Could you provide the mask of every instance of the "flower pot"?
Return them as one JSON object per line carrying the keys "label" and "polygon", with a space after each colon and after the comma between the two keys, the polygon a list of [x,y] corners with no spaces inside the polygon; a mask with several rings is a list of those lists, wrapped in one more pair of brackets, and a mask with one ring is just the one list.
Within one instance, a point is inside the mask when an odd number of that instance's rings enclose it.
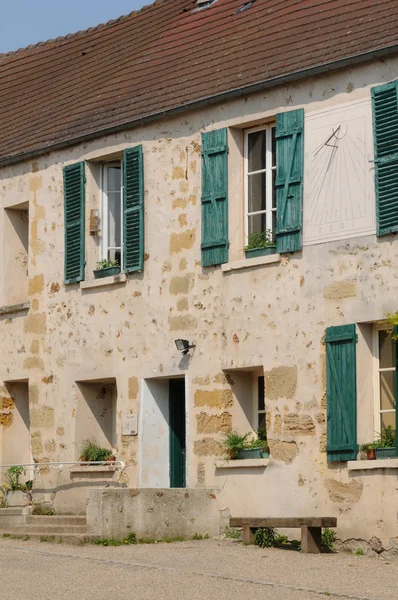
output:
{"label": "flower pot", "polygon": [[269,451],[263,451],[261,452],[262,458],[269,458]]}
{"label": "flower pot", "polygon": [[381,460],[379,459],[393,458],[397,457],[396,451],[394,447],[391,447],[387,448],[380,448],[376,449],[375,454],[376,452],[376,459]]}
{"label": "flower pot", "polygon": [[260,448],[247,448],[249,449],[244,449],[239,451],[237,455],[238,460],[239,459],[246,459],[261,458],[262,456],[261,457],[262,452]]}
{"label": "flower pot", "polygon": [[258,257],[275,254],[276,252],[276,246],[268,246],[270,247],[261,248],[257,248],[253,249],[245,250],[245,255],[247,259],[252,258]]}
{"label": "flower pot", "polygon": [[376,459],[376,455],[375,450],[374,448],[371,448],[367,450],[367,459],[370,460],[374,460]]}
{"label": "flower pot", "polygon": [[113,276],[120,274],[121,269],[120,266],[113,266],[111,267],[106,267],[101,269],[97,269],[93,271],[95,279],[106,278],[104,277]]}
{"label": "flower pot", "polygon": [[20,491],[11,491],[11,490],[7,492],[6,502],[9,508],[16,507],[23,507],[31,504],[31,495],[27,493]]}

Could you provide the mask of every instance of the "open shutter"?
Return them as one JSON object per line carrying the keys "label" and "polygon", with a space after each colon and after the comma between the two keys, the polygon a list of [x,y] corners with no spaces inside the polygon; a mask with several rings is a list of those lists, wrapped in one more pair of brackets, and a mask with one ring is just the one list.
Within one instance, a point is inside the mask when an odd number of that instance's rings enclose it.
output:
{"label": "open shutter", "polygon": [[64,193],[64,208],[65,254],[64,279],[66,285],[84,280],[85,260],[85,166],[83,161],[63,168]]}
{"label": "open shutter", "polygon": [[124,157],[124,237],[124,271],[127,273],[137,271],[142,271],[144,259],[144,193],[143,170],[143,162],[142,145],[124,151]]}
{"label": "open shutter", "polygon": [[216,265],[228,262],[228,161],[227,128],[217,130],[202,134],[202,242],[201,246],[202,252],[202,266]]}
{"label": "open shutter", "polygon": [[327,446],[328,462],[353,460],[357,459],[356,388],[356,346],[357,338],[355,324],[327,328],[325,341],[326,346],[327,408]]}
{"label": "open shutter", "polygon": [[376,201],[377,235],[379,236],[398,231],[398,95],[397,90],[398,80],[384,85],[372,88],[372,105],[375,155],[375,179]]}
{"label": "open shutter", "polygon": [[302,228],[304,157],[304,109],[300,109],[292,111],[276,114],[276,166],[277,170],[276,179],[276,235],[277,253],[283,253],[296,251],[302,249]]}

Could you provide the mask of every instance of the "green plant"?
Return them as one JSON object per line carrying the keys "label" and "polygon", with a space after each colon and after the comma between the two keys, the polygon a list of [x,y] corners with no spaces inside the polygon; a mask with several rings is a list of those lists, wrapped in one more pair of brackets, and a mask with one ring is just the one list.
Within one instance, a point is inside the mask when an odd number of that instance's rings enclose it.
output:
{"label": "green plant", "polygon": [[335,531],[328,528],[324,528],[322,531],[321,538],[321,543],[323,552],[329,553],[333,552],[334,548],[334,544],[336,540],[336,535]]}
{"label": "green plant", "polygon": [[119,267],[119,261],[117,260],[102,260],[97,263],[97,270],[101,270],[106,268],[115,267]]}
{"label": "green plant", "polygon": [[175,537],[166,537],[157,541],[160,543],[162,542],[165,543],[184,542],[185,538],[181,536],[177,536]]}
{"label": "green plant", "polygon": [[54,509],[50,506],[43,504],[38,503],[33,506],[33,510],[32,513],[33,515],[50,516],[54,515],[55,513]]}
{"label": "green plant", "polygon": [[253,249],[272,247],[276,245],[274,241],[273,242],[271,230],[267,230],[262,232],[255,232],[251,233],[248,237],[248,243],[244,249],[245,251]]}
{"label": "green plant", "polygon": [[223,443],[224,446],[227,451],[229,458],[236,459],[239,451],[247,447],[246,441],[250,433],[247,433],[243,435],[239,435],[235,430],[231,432],[226,434],[225,439]]}
{"label": "green plant", "polygon": [[110,459],[113,455],[112,450],[102,447],[97,444],[91,440],[85,440],[82,446],[80,460],[87,462],[105,462]]}
{"label": "green plant", "polygon": [[41,536],[40,538],[40,542],[45,543],[54,543],[55,541],[55,536]]}
{"label": "green plant", "polygon": [[276,533],[275,529],[271,528],[260,528],[255,531],[254,536],[254,540],[256,544],[262,548],[266,548],[274,546],[276,537]]}
{"label": "green plant", "polygon": [[234,529],[227,529],[225,533],[225,537],[230,539],[239,540],[241,539],[242,535],[240,530]]}
{"label": "green plant", "polygon": [[363,556],[365,555],[365,551],[364,553],[363,549],[359,548],[358,549],[357,548],[353,554],[359,556]]}
{"label": "green plant", "polygon": [[26,482],[20,482],[20,477],[26,474],[26,472],[23,466],[13,466],[8,469],[5,474],[4,477],[6,481],[6,487],[13,491],[18,491],[27,492],[32,490],[33,482],[30,480]]}
{"label": "green plant", "polygon": [[375,447],[375,443],[373,442],[369,443],[366,443],[361,445],[360,447],[360,451],[364,453],[367,453],[370,449],[374,449]]}
{"label": "green plant", "polygon": [[381,432],[380,436],[380,440],[375,443],[381,445],[376,445],[376,449],[377,447],[384,448],[391,448],[395,446],[395,437],[396,433],[392,426],[390,425],[391,426],[384,427]]}
{"label": "green plant", "polygon": [[277,534],[275,535],[274,544],[277,545],[288,544],[289,542],[288,536]]}
{"label": "green plant", "polygon": [[96,538],[92,540],[86,540],[84,543],[87,541],[91,541],[92,544],[97,545],[101,545],[106,547],[111,546],[133,545],[137,544],[137,539],[135,533],[131,532],[122,540],[115,539],[109,538]]}
{"label": "green plant", "polygon": [[139,544],[154,544],[158,542],[154,539],[152,538],[140,538],[138,541]]}

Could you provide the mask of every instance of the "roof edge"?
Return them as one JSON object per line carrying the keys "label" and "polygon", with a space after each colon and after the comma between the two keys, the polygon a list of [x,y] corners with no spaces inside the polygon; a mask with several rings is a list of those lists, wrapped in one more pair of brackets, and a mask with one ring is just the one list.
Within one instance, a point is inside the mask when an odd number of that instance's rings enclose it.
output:
{"label": "roof edge", "polygon": [[77,136],[71,139],[47,145],[31,151],[0,159],[0,167],[15,164],[58,150],[62,149],[117,132],[181,113],[249,94],[272,88],[277,86],[333,71],[349,66],[366,62],[393,54],[398,53],[398,43],[384,48],[380,48],[356,55],[293,72],[239,88],[235,88],[212,96],[206,97],[165,110],[143,116],[139,118]]}

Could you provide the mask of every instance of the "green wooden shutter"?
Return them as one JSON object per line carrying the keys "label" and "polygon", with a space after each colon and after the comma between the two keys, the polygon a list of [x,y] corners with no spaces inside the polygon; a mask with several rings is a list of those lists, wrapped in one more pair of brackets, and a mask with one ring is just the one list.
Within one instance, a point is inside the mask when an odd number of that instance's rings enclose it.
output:
{"label": "green wooden shutter", "polygon": [[304,109],[300,109],[292,111],[276,114],[276,201],[276,235],[277,253],[283,253],[296,251],[302,249],[302,229],[304,158]]}
{"label": "green wooden shutter", "polygon": [[124,270],[126,273],[143,270],[144,256],[144,192],[143,169],[143,162],[142,145],[124,151]]}
{"label": "green wooden shutter", "polygon": [[85,165],[83,161],[63,168],[64,193],[65,245],[64,265],[64,279],[66,285],[84,280],[85,260]]}
{"label": "green wooden shutter", "polygon": [[201,246],[202,252],[202,266],[211,266],[228,262],[228,153],[227,128],[217,130],[202,134],[202,242]]}
{"label": "green wooden shutter", "polygon": [[354,460],[357,456],[357,432],[356,413],[357,409],[356,394],[356,346],[357,338],[355,324],[327,328],[325,341],[326,346],[327,408],[327,446],[328,462]]}
{"label": "green wooden shutter", "polygon": [[384,85],[372,88],[372,104],[375,160],[375,180],[376,202],[377,234],[379,236],[398,231],[398,94],[397,90],[398,80]]}

